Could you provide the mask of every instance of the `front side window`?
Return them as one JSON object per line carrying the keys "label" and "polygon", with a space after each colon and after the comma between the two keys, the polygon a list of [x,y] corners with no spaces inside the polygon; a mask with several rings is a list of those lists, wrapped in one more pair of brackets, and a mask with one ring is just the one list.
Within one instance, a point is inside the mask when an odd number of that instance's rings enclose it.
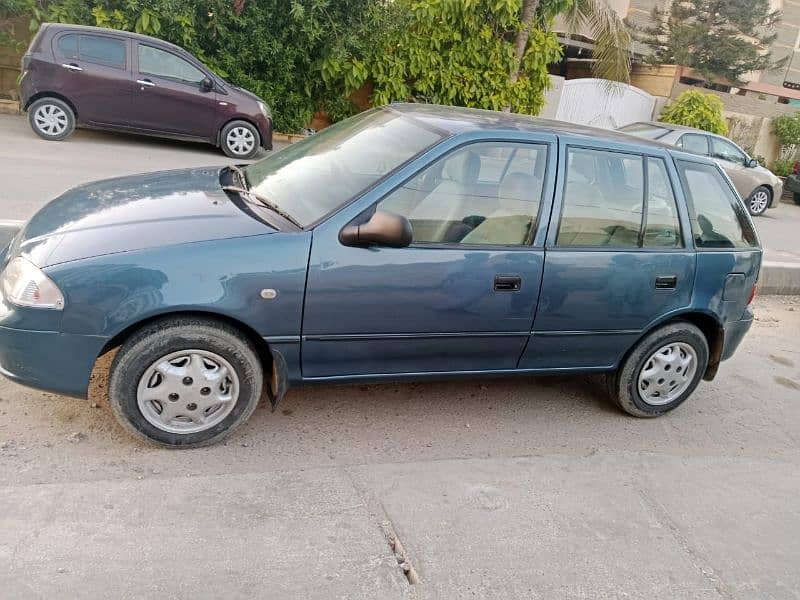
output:
{"label": "front side window", "polygon": [[547,158],[546,145],[505,142],[487,142],[471,144],[447,155],[434,163],[390,194],[377,205],[377,209],[403,215],[411,221],[414,243],[474,244],[479,245],[527,245],[531,243],[535,232],[541,199]]}
{"label": "front side window", "polygon": [[687,152],[703,155],[709,155],[708,139],[707,136],[700,134],[684,134],[678,141],[676,145]]}
{"label": "front side window", "polygon": [[187,61],[171,53],[146,45],[138,44],[138,68],[140,73],[169,79],[183,83],[198,85],[206,78],[205,74]]}
{"label": "front side window", "polygon": [[679,172],[689,203],[689,210],[693,237],[698,248],[748,248],[757,246],[755,234],[744,207],[716,166],[683,161],[678,161]]}
{"label": "front side window", "polygon": [[245,168],[246,183],[256,192],[278,206],[305,227],[315,223],[356,197],[394,170],[444,138],[448,133],[428,126],[421,120],[403,115],[390,109],[374,109],[342,121],[283,149]]}
{"label": "front side window", "polygon": [[744,153],[736,146],[734,144],[719,138],[711,137],[711,154],[713,158],[741,164],[745,163],[746,157]]}
{"label": "front side window", "polygon": [[562,213],[557,239],[557,246],[581,247],[635,248],[639,246],[639,234],[641,227],[644,195],[643,182],[643,157],[615,152],[576,148],[569,148],[567,156],[566,180]]}
{"label": "front side window", "polygon": [[89,62],[119,68],[125,68],[126,64],[126,55],[125,42],[120,40],[103,36],[87,35],[79,35],[79,47],[80,59]]}

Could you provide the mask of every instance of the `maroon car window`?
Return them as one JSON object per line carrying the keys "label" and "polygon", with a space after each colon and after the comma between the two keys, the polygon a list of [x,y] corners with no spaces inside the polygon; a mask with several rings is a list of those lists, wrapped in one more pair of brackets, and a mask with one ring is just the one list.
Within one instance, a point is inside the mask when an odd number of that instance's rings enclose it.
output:
{"label": "maroon car window", "polygon": [[677,161],[682,182],[687,196],[693,237],[698,248],[749,248],[757,246],[756,236],[744,206],[725,179],[721,171],[716,166],[683,161]]}
{"label": "maroon car window", "polygon": [[59,52],[63,58],[70,59],[75,59],[79,58],[78,45],[78,34],[68,34],[61,36],[58,40],[57,45]]}
{"label": "maroon car window", "polygon": [[187,61],[173,54],[147,45],[138,44],[138,68],[140,73],[161,77],[185,83],[197,85],[205,79],[206,75]]}
{"label": "maroon car window", "polygon": [[80,35],[79,44],[79,49],[80,59],[84,61],[98,64],[120,68],[125,68],[126,64],[126,57],[125,42],[115,39],[103,36],[85,35]]}

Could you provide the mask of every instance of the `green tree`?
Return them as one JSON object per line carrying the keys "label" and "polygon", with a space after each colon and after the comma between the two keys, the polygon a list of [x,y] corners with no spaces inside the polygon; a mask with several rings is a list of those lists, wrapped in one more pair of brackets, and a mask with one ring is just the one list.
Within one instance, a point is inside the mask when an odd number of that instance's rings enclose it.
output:
{"label": "green tree", "polygon": [[781,159],[788,160],[793,159],[800,144],[800,111],[792,115],[783,115],[776,118],[772,124],[772,129],[781,146],[780,151],[780,155]]}
{"label": "green tree", "polygon": [[662,112],[659,121],[697,128],[717,134],[724,135],[728,133],[728,126],[722,115],[724,106],[721,99],[713,94],[709,94],[694,90],[686,90]]}
{"label": "green tree", "polygon": [[[0,46],[8,46],[17,49],[22,43],[23,33],[19,30],[19,21],[27,17],[31,23],[30,28],[35,30],[38,26],[38,19],[36,18],[38,9],[34,0],[0,0]],[[27,25],[26,21],[23,25]]]}
{"label": "green tree", "polygon": [[772,31],[780,18],[780,12],[771,10],[769,0],[674,0],[668,13],[654,8],[653,18],[657,25],[642,29],[637,37],[651,48],[649,60],[658,64],[677,64],[693,68],[707,80],[724,79],[736,84],[746,72],[774,69],[785,64],[785,60],[775,61],[767,48],[776,37]]}

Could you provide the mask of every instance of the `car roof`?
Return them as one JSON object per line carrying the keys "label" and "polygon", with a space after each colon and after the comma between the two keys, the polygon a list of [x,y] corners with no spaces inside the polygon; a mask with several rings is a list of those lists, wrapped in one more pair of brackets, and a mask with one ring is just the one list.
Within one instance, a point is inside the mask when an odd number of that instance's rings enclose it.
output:
{"label": "car roof", "polygon": [[601,140],[663,149],[674,150],[674,146],[657,141],[641,138],[617,131],[520,114],[469,108],[417,103],[393,103],[385,107],[424,122],[430,126],[455,134],[478,130],[541,132],[582,137],[593,140]]}
{"label": "car roof", "polygon": [[684,131],[719,137],[715,134],[701,129],[687,126],[657,121],[638,121],[640,122],[631,123],[625,126],[634,125],[644,125],[659,128],[670,131]]}
{"label": "car roof", "polygon": [[128,31],[85,25],[58,23],[43,23],[41,28],[47,28],[48,32],[53,34],[65,31],[73,31],[86,33],[103,34],[110,34],[149,43],[153,43],[179,51],[185,54],[190,54],[185,49],[162,39]]}

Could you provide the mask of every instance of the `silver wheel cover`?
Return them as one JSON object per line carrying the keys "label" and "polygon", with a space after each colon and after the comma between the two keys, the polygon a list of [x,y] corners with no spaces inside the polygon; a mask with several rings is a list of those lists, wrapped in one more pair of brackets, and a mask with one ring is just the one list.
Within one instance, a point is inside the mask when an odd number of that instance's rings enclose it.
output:
{"label": "silver wheel cover", "polygon": [[255,145],[255,137],[251,131],[247,128],[240,126],[232,129],[228,133],[226,137],[226,143],[231,152],[237,155],[243,156],[249,154],[253,149]]}
{"label": "silver wheel cover", "polygon": [[698,367],[698,360],[696,352],[692,346],[683,342],[672,342],[661,347],[648,358],[641,369],[637,381],[637,390],[642,400],[646,403],[653,406],[659,406],[671,403],[687,390],[694,378]]}
{"label": "silver wheel cover", "polygon": [[34,114],[34,121],[38,129],[49,136],[57,136],[62,134],[67,129],[69,122],[68,116],[62,108],[53,104],[43,104],[37,108]]}
{"label": "silver wheel cover", "polygon": [[750,204],[751,212],[756,213],[761,213],[766,209],[769,202],[769,194],[764,190],[759,190],[752,196],[750,200]]}
{"label": "silver wheel cover", "polygon": [[137,404],[142,415],[150,424],[165,432],[187,434],[200,432],[216,426],[230,414],[237,402],[240,390],[238,377],[232,365],[218,354],[204,350],[192,349],[171,353],[157,360],[145,370],[137,388]]}

